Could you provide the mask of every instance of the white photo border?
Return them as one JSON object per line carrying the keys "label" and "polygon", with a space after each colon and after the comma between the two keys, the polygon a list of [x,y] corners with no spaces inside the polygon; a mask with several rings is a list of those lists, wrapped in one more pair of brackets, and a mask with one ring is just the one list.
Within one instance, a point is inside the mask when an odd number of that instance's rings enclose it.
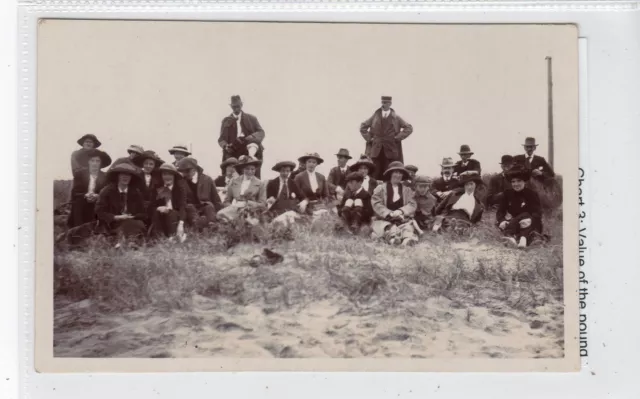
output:
{"label": "white photo border", "polygon": [[[613,121],[607,120],[630,108],[621,101],[638,100],[638,94],[629,92],[640,83],[632,68],[640,66],[638,38],[633,36],[633,24],[640,21],[635,2],[543,2],[493,2],[489,4],[474,2],[439,3],[434,5],[418,2],[377,2],[355,3],[316,2],[301,4],[287,2],[233,3],[228,2],[195,6],[173,1],[129,3],[118,2],[95,4],[88,2],[42,2],[23,2],[19,12],[18,151],[18,247],[20,286],[20,341],[22,394],[37,398],[59,396],[67,398],[84,398],[88,393],[97,398],[135,394],[138,398],[205,395],[213,385],[230,395],[253,396],[268,395],[325,397],[329,395],[352,396],[358,395],[394,397],[400,394],[436,394],[440,397],[454,397],[471,394],[490,397],[538,397],[544,395],[563,397],[600,397],[605,394],[624,393],[633,383],[632,363],[615,363],[607,359],[617,339],[632,344],[631,337],[604,336],[609,326],[621,325],[605,321],[615,319],[609,310],[610,298],[596,300],[602,293],[593,289],[587,302],[589,314],[598,314],[598,323],[589,323],[590,360],[580,373],[544,374],[518,373],[471,374],[361,373],[249,373],[170,373],[123,375],[95,374],[38,374],[34,368],[34,321],[35,208],[36,110],[35,83],[37,20],[42,18],[105,19],[137,19],[279,21],[474,23],[573,23],[579,26],[582,39],[580,47],[581,165],[587,175],[588,205],[582,209],[589,213],[588,226],[604,230],[599,234],[593,230],[589,243],[605,243],[607,220],[603,214],[605,209],[613,211],[607,197],[617,181],[606,174],[614,172],[611,153],[591,151],[590,147],[602,151],[610,150],[604,128],[616,126],[622,136],[615,138],[630,148],[636,142],[631,129],[640,125],[637,117]],[[605,273],[596,269],[593,264],[607,265],[613,254],[599,246],[589,251],[589,262],[584,269],[592,280],[611,288]],[[615,60],[628,62],[620,64],[617,76],[608,76],[609,87],[602,80]],[[607,290],[606,294],[618,299],[632,287],[625,284],[619,292]],[[639,274],[629,268],[618,272],[628,281]],[[619,100],[613,101],[614,88],[628,87]],[[627,46],[625,54],[618,46],[610,48],[611,40],[621,40]],[[631,225],[614,226],[633,238]],[[330,387],[337,383],[345,385],[338,391]],[[611,342],[611,347],[599,346],[600,342]],[[629,245],[627,255],[633,255],[633,246]],[[610,369],[595,369],[599,365],[608,365]],[[585,60],[589,69],[588,78],[584,68]],[[616,258],[624,261],[624,255],[617,253]],[[465,378],[463,383],[455,380]]]}

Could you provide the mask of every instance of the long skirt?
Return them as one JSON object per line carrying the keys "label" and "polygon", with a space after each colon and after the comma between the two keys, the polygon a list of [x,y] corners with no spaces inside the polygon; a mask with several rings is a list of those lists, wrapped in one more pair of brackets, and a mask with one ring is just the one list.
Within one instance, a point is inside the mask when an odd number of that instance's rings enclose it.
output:
{"label": "long skirt", "polygon": [[91,203],[87,201],[84,197],[79,197],[72,200],[71,207],[71,211],[68,217],[67,222],[67,227],[72,228],[87,223],[92,222],[96,220],[95,209],[95,203]]}

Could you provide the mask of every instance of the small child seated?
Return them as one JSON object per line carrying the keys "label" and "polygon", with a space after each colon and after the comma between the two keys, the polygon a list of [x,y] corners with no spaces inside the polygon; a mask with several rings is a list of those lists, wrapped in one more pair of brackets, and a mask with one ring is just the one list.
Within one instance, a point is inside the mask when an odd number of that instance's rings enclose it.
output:
{"label": "small child seated", "polygon": [[341,203],[339,210],[340,216],[352,233],[358,232],[363,225],[369,223],[373,215],[373,211],[371,203],[371,194],[362,188],[362,184],[364,177],[360,172],[352,172],[347,175],[346,179],[347,189]]}

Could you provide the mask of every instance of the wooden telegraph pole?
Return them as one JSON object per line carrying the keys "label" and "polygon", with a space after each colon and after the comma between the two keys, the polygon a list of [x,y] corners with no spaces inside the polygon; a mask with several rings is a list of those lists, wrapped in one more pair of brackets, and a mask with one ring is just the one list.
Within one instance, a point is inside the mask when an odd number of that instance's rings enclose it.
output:
{"label": "wooden telegraph pole", "polygon": [[554,164],[554,135],[553,128],[554,130],[553,121],[553,91],[552,68],[552,57],[549,56],[545,57],[547,63],[548,97],[548,158],[550,166],[553,168]]}

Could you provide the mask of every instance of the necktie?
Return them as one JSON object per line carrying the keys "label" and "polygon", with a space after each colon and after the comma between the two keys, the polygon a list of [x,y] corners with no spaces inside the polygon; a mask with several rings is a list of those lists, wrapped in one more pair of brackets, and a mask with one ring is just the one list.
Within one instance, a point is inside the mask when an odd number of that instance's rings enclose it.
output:
{"label": "necktie", "polygon": [[288,188],[288,184],[284,181],[281,180],[282,189],[280,195],[281,199],[285,199],[285,200],[289,198]]}
{"label": "necktie", "polygon": [[531,164],[532,156],[528,156],[527,159],[527,163],[526,161],[527,167],[531,167]]}
{"label": "necktie", "polygon": [[125,192],[121,192],[120,195],[120,197],[122,205],[122,214],[126,214],[127,212],[127,193]]}

